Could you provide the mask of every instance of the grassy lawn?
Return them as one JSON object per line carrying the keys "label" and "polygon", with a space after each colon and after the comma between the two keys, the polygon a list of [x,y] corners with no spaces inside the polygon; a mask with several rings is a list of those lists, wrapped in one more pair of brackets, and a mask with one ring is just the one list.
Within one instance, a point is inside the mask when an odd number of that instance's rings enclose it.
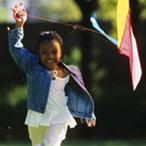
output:
{"label": "grassy lawn", "polygon": [[[62,144],[62,146],[146,146],[146,140],[73,140],[75,141],[71,140],[73,141],[64,141]],[[31,146],[31,144],[30,143],[26,143],[22,142],[23,143],[0,143],[0,146]]]}

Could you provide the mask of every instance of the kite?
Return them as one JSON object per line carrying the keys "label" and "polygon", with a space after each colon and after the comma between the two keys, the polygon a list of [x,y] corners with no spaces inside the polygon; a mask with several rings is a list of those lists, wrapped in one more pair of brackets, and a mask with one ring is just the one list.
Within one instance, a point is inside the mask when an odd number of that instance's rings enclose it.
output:
{"label": "kite", "polygon": [[132,82],[133,90],[135,90],[140,80],[142,75],[142,71],[140,62],[138,52],[136,41],[134,36],[131,24],[130,14],[129,5],[129,0],[118,0],[117,9],[117,28],[118,40],[115,39],[106,34],[99,26],[99,25],[96,20],[95,13],[90,19],[90,20],[94,28],[102,34],[109,40],[114,44],[116,45],[119,50],[119,53],[124,55],[128,57],[129,58],[129,62],[131,78]]}
{"label": "kite", "polygon": [[142,74],[141,64],[140,63],[138,51],[136,41],[133,32],[131,24],[131,20],[129,6],[129,0],[118,0],[117,9],[117,24],[118,42],[118,48],[120,53],[128,57],[129,57],[129,63],[131,76],[132,82],[133,90],[135,90],[141,78]]}

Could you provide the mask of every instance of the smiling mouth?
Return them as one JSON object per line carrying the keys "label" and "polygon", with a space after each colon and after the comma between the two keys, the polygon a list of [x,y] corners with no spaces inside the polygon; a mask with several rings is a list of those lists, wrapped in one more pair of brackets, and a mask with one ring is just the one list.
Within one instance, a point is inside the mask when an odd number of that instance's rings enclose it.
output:
{"label": "smiling mouth", "polygon": [[51,60],[47,60],[48,63],[53,63],[55,61]]}

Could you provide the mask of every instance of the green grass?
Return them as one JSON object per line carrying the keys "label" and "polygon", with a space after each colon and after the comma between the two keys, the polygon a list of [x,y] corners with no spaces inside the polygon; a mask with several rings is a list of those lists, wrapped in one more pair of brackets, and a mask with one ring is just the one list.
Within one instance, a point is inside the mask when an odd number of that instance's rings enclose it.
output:
{"label": "green grass", "polygon": [[[63,146],[146,146],[146,140],[75,140],[67,141],[67,140],[63,142],[62,145]],[[31,144],[29,143],[20,142],[18,143],[0,143],[0,146],[31,146]]]}

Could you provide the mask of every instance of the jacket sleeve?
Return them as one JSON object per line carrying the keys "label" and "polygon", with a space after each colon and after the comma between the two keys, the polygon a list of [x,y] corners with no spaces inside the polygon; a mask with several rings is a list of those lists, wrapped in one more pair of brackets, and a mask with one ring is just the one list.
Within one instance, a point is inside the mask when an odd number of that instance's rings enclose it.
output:
{"label": "jacket sleeve", "polygon": [[[84,87],[85,86],[82,76],[82,75],[78,68],[75,66],[75,72],[78,72],[76,73],[80,76],[78,76],[78,81],[79,79],[81,83]],[[93,121],[94,120],[96,120],[95,114],[93,113],[92,112],[92,117],[91,118],[87,118],[87,120],[89,123]],[[82,118],[81,119],[81,123],[85,123],[86,121],[86,119]]]}
{"label": "jacket sleeve", "polygon": [[11,55],[15,62],[19,67],[22,70],[26,73],[27,73],[29,69],[34,63],[38,62],[39,58],[38,56],[30,53],[24,48],[23,49],[23,45],[21,41],[23,38],[23,28],[10,30],[8,27],[8,31],[9,45],[9,50]]}

